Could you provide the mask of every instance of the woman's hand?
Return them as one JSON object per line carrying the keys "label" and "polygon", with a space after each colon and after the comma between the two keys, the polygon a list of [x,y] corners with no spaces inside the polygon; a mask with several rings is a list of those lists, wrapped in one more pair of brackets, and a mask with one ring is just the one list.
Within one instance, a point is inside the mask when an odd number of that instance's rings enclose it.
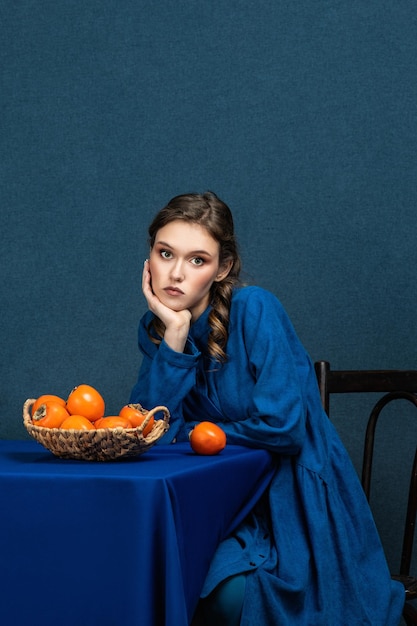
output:
{"label": "woman's hand", "polygon": [[145,260],[142,279],[142,290],[147,302],[149,309],[162,321],[166,328],[164,338],[167,344],[174,350],[179,352],[183,352],[188,335],[191,322],[191,313],[188,309],[175,311],[162,303],[152,290],[149,260]]}

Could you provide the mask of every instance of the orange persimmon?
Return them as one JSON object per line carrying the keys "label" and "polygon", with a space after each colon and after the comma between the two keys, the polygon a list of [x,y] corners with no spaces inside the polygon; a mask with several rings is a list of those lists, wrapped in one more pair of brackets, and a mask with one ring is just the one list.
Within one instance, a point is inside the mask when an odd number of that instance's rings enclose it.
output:
{"label": "orange persimmon", "polygon": [[197,424],[191,432],[190,437],[190,445],[194,452],[201,455],[214,455],[223,450],[226,445],[226,434],[221,428],[212,422],[204,421]]}
{"label": "orange persimmon", "polygon": [[36,411],[40,406],[46,402],[51,401],[56,402],[62,405],[63,406],[65,406],[66,402],[64,399],[56,395],[50,394],[43,394],[36,399],[31,408],[31,415],[33,416]]}
{"label": "orange persimmon", "polygon": [[94,387],[85,384],[81,384],[73,389],[69,395],[66,404],[66,408],[71,415],[82,415],[92,422],[104,416],[105,408],[105,403],[103,398],[99,392]]}
{"label": "orange persimmon", "polygon": [[120,416],[107,416],[96,420],[94,424],[97,429],[106,428],[115,428],[119,427],[124,428],[132,428],[132,424],[128,418]]}
{"label": "orange persimmon", "polygon": [[[141,409],[134,405],[130,404],[131,405],[126,405],[119,411],[119,416],[128,418],[131,423],[133,427],[137,427],[141,425],[144,421],[148,413],[145,409]],[[153,416],[152,416],[142,432],[143,437],[146,437],[151,431],[153,427],[155,421]]]}
{"label": "orange persimmon", "polygon": [[88,419],[85,416],[73,414],[66,418],[59,428],[64,429],[87,430],[94,430],[95,428],[94,424]]}
{"label": "orange persimmon", "polygon": [[46,401],[37,408],[33,415],[32,420],[35,425],[38,426],[50,428],[59,428],[65,419],[69,417],[69,414],[64,405],[54,401]]}

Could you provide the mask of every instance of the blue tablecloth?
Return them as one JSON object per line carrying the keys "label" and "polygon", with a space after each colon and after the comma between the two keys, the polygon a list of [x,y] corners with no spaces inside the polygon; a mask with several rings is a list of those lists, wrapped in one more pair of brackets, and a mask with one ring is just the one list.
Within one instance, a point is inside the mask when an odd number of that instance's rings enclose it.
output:
{"label": "blue tablecloth", "polygon": [[208,567],[216,546],[249,511],[267,486],[274,469],[273,458],[265,451],[229,445],[219,456],[205,457],[195,455],[188,444],[155,446],[139,458],[122,461],[97,463],[58,459],[34,441],[0,441],[0,486],[1,502],[0,525],[0,625],[20,626],[187,626],[193,614]]}

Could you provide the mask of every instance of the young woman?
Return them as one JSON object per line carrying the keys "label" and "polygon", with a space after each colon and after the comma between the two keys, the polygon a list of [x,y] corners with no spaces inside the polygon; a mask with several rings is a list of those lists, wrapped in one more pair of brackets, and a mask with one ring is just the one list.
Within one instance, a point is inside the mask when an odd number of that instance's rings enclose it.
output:
{"label": "young woman", "polygon": [[239,528],[219,545],[203,588],[196,621],[205,625],[252,626],[398,626],[404,602],[404,590],[401,584],[392,582],[375,526],[357,475],[333,426],[322,409],[314,369],[283,308],[274,295],[258,287],[239,286],[240,263],[230,210],[214,193],[177,195],[158,213],[149,228],[151,254],[144,267],[142,287],[149,309],[139,324],[139,346],[144,358],[130,400],[148,406],[167,405],[171,413],[170,429],[160,442],[186,441],[197,420],[215,421],[226,431],[228,443],[264,448],[276,454],[276,473],[265,496]]}

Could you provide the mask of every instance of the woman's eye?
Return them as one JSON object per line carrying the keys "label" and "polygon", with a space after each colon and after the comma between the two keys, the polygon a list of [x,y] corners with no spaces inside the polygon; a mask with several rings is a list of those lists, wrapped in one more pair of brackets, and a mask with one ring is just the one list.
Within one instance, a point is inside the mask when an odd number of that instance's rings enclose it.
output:
{"label": "woman's eye", "polygon": [[204,260],[202,258],[198,257],[194,258],[191,261],[193,264],[199,266],[204,264]]}
{"label": "woman's eye", "polygon": [[166,250],[162,250],[161,249],[160,254],[162,257],[162,258],[167,259],[171,258],[172,255],[171,252],[170,252]]}

